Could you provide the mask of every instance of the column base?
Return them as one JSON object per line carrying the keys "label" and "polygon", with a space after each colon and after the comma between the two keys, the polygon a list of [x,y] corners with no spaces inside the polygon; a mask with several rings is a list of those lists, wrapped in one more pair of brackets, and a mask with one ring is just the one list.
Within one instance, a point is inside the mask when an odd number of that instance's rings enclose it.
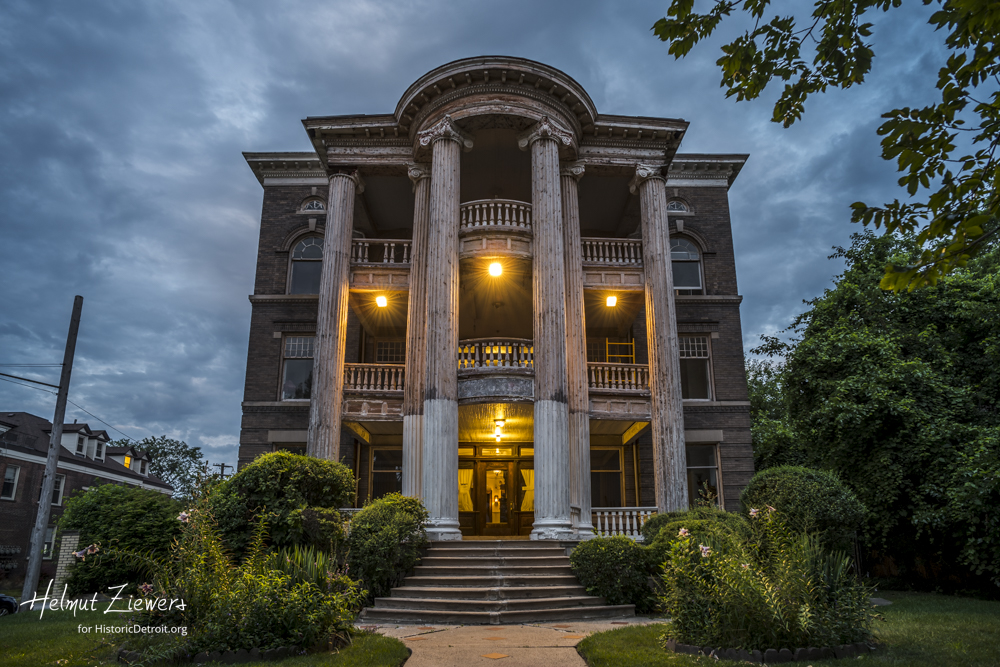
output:
{"label": "column base", "polygon": [[568,517],[566,518],[547,518],[539,519],[534,522],[532,530],[529,536],[530,540],[576,540],[580,539],[574,530]]}
{"label": "column base", "polygon": [[427,536],[430,541],[460,541],[462,537],[458,522],[450,519],[440,519],[430,518],[424,525]]}
{"label": "column base", "polygon": [[584,541],[597,537],[594,526],[589,522],[579,522],[572,528],[576,534],[576,539]]}

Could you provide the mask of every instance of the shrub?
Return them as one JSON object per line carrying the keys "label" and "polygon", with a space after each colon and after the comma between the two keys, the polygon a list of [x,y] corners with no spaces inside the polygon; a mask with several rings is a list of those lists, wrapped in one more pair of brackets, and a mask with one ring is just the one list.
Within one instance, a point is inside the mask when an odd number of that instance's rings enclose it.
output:
{"label": "shrub", "polygon": [[654,602],[648,580],[646,555],[644,549],[630,538],[623,536],[594,538],[580,543],[573,551],[570,557],[572,570],[589,594],[605,598],[609,605],[635,604],[639,611],[651,611]]}
{"label": "shrub", "polygon": [[866,513],[865,507],[848,488],[829,472],[794,466],[781,466],[761,471],[753,477],[741,495],[741,505],[744,513],[748,513],[752,507],[761,510],[769,506],[774,507],[782,516],[785,523],[792,529],[801,533],[818,533],[821,542],[829,548],[848,549]]}
{"label": "shrub", "polygon": [[[181,524],[176,518],[182,509],[181,504],[160,492],[136,487],[112,484],[102,484],[69,498],[59,522],[60,530],[74,529],[80,531],[80,545],[100,544],[103,548],[116,547],[162,555],[167,553],[173,539],[180,534]],[[134,592],[139,574],[124,563],[99,563],[93,558],[74,563],[68,581],[68,595],[73,597],[95,592],[107,593],[108,587],[129,583],[128,592]]]}
{"label": "shrub", "polygon": [[741,524],[742,520],[736,513],[727,512],[714,506],[699,505],[689,509],[655,514],[646,520],[641,529],[644,544],[649,545],[654,541],[663,526],[681,520],[687,521],[696,520],[704,520],[722,522],[728,522],[735,527],[736,522]]}
{"label": "shrub", "polygon": [[687,512],[689,518],[682,518],[663,525],[653,542],[646,546],[647,558],[650,573],[656,577],[660,574],[662,565],[668,559],[672,542],[684,538],[685,533],[693,539],[715,543],[726,542],[740,543],[750,538],[750,529],[746,520],[741,515],[723,512],[711,519],[693,517],[706,516],[704,512]]}
{"label": "shrub", "polygon": [[280,451],[261,456],[231,478],[216,486],[209,495],[209,504],[228,545],[239,555],[248,547],[254,524],[260,516],[267,515],[271,543],[278,547],[311,546],[327,551],[338,552],[344,541],[342,522],[338,509],[351,503],[354,492],[354,477],[349,468],[337,462]]}
{"label": "shrub", "polygon": [[815,535],[797,533],[786,526],[776,512],[764,511],[750,521],[751,539],[744,542],[728,539],[697,538],[692,535],[672,541],[662,576],[664,591],[660,605],[673,618],[663,636],[686,644],[752,650],[836,645],[870,640],[874,617],[869,600],[872,591],[852,576],[849,559],[841,552],[827,551]]}
{"label": "shrub", "polygon": [[419,499],[404,496],[398,493],[392,493],[368,503],[352,519],[350,525],[348,564],[350,573],[367,588],[369,600],[387,595],[419,561],[419,550],[428,543],[423,525],[429,515]]}

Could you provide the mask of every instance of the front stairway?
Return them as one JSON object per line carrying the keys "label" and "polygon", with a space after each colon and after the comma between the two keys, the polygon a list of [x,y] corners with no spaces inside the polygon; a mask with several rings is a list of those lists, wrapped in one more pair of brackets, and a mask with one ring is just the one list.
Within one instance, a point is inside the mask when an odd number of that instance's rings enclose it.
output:
{"label": "front stairway", "polygon": [[375,605],[362,611],[361,620],[379,623],[480,624],[513,624],[529,622],[616,618],[634,615],[634,605],[607,606],[603,598],[588,596],[572,572],[564,547],[542,541],[498,541],[479,541],[432,542],[421,562],[399,587],[392,589],[390,597],[375,599]]}

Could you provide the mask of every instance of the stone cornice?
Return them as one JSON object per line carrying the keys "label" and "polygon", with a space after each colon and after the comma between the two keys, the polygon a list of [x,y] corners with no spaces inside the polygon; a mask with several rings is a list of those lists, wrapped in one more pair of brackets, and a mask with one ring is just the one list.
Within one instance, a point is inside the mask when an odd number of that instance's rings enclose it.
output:
{"label": "stone cornice", "polygon": [[294,294],[277,294],[275,295],[249,295],[249,301],[253,304],[266,304],[270,305],[285,304],[296,304],[307,305],[318,304],[319,295]]}
{"label": "stone cornice", "polygon": [[327,180],[327,175],[323,165],[315,153],[305,152],[258,153],[244,152],[243,156],[259,182],[263,185],[266,179],[290,179],[307,180],[318,179]]}
{"label": "stone cornice", "polygon": [[667,173],[668,185],[685,181],[716,181],[728,188],[732,185],[749,156],[744,154],[677,154],[670,164]]}
{"label": "stone cornice", "polygon": [[542,139],[552,139],[563,146],[568,147],[574,147],[574,137],[571,132],[561,127],[546,116],[527,130],[519,135],[517,139],[518,147],[522,150],[527,150],[530,145],[536,141]]}
{"label": "stone cornice", "polygon": [[743,296],[739,295],[678,295],[674,297],[678,306],[692,304],[732,305],[737,305],[742,302]]}

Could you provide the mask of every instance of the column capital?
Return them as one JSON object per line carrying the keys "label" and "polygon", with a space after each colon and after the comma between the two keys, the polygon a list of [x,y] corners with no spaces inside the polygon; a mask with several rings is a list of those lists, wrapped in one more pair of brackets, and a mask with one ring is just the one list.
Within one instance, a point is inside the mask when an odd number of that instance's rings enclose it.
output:
{"label": "column capital", "polygon": [[666,182],[662,172],[663,167],[660,165],[641,164],[636,164],[636,172],[629,185],[630,192],[634,194],[638,191],[639,186],[644,182],[651,179],[657,179]]}
{"label": "column capital", "polygon": [[355,194],[360,194],[364,192],[365,184],[357,169],[338,168],[328,171],[328,179],[332,182],[335,177],[346,177],[353,181],[355,185]]}
{"label": "column capital", "polygon": [[427,147],[438,140],[451,140],[455,141],[461,145],[464,151],[470,151],[473,146],[473,140],[471,136],[459,128],[453,121],[450,115],[445,115],[443,119],[428,129],[418,133],[417,138],[419,147]]}
{"label": "column capital", "polygon": [[574,138],[573,134],[555,123],[545,116],[534,125],[519,135],[517,139],[520,150],[527,150],[529,146],[539,139],[547,138],[552,139],[565,146],[572,147]]}
{"label": "column capital", "polygon": [[560,175],[570,177],[578,182],[584,174],[585,170],[585,164],[581,161],[573,161],[569,162],[560,162]]}
{"label": "column capital", "polygon": [[409,177],[413,184],[413,190],[415,193],[417,184],[420,180],[430,178],[431,174],[431,165],[428,163],[408,163],[407,168],[408,177]]}

